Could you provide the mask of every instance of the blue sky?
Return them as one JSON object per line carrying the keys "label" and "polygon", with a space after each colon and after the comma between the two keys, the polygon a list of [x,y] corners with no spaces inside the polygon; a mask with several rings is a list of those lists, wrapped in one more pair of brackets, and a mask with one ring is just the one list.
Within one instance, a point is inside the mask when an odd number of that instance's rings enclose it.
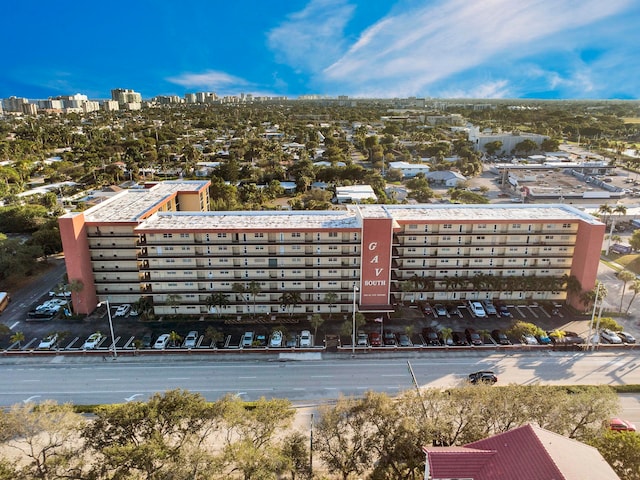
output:
{"label": "blue sky", "polygon": [[83,93],[92,98],[109,98],[111,88],[131,88],[146,97],[200,91],[213,91],[220,95],[237,95],[242,92],[257,95],[282,95],[294,98],[306,94],[361,97],[513,98],[590,99],[639,99],[640,95],[640,0],[183,0],[77,1],[73,0],[8,0],[0,5],[2,58],[0,73],[0,97],[16,96],[34,98]]}

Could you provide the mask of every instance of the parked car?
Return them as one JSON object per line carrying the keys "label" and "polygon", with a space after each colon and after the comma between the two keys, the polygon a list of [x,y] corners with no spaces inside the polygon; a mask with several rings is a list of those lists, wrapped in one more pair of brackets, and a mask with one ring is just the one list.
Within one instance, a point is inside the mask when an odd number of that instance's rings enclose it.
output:
{"label": "parked car", "polygon": [[408,335],[404,333],[400,333],[398,336],[398,342],[400,347],[409,347],[413,345]]}
{"label": "parked car", "polygon": [[297,347],[297,335],[295,334],[292,334],[288,335],[286,340],[285,343],[285,347],[288,348],[293,348]]}
{"label": "parked car", "polygon": [[533,335],[529,334],[526,334],[522,335],[521,340],[522,344],[527,345],[538,345],[539,343],[537,339]]}
{"label": "parked car", "polygon": [[612,330],[606,329],[602,329],[600,333],[600,336],[601,340],[607,343],[614,344],[622,344],[623,342],[621,338],[614,332]]}
{"label": "parked car", "polygon": [[435,304],[434,306],[434,310],[437,316],[447,316],[448,313],[446,308],[444,305],[440,304]]}
{"label": "parked car", "polygon": [[565,333],[564,342],[567,344],[571,344],[576,345],[585,343],[585,340],[576,333],[574,332],[569,331],[565,331]]}
{"label": "parked car", "polygon": [[38,349],[50,349],[54,347],[56,343],[58,338],[58,333],[54,333],[49,335],[42,339],[38,346]]}
{"label": "parked car", "polygon": [[441,330],[439,333],[439,339],[442,345],[451,346],[455,345],[454,344],[454,342],[451,336],[444,338],[444,337]]}
{"label": "parked car", "polygon": [[617,334],[621,339],[624,343],[633,344],[637,343],[636,342],[636,338],[632,335],[630,333],[626,332],[622,331],[624,332],[617,332]]}
{"label": "parked car", "polygon": [[195,348],[199,337],[199,335],[197,331],[190,331],[186,336],[183,343],[183,347],[186,348]]}
{"label": "parked car", "polygon": [[485,299],[487,300],[483,300],[482,304],[487,315],[497,315],[498,313],[491,299]]}
{"label": "parked car", "polygon": [[385,331],[383,335],[383,339],[385,347],[386,346],[396,346],[397,342],[396,337],[394,333],[390,331]]}
{"label": "parked car", "polygon": [[247,348],[253,346],[254,336],[254,332],[252,331],[246,331],[243,336],[241,344],[242,348]]}
{"label": "parked car", "polygon": [[98,347],[104,337],[100,332],[96,332],[92,334],[91,334],[84,343],[83,345],[83,349],[94,349]]}
{"label": "parked car", "polygon": [[305,330],[301,332],[299,342],[301,348],[307,348],[312,346],[312,337],[310,332],[311,331]]}
{"label": "parked car", "polygon": [[458,332],[454,331],[453,333],[452,331],[452,341],[453,345],[458,346],[465,346],[469,345],[469,344],[463,332]]}
{"label": "parked car", "polygon": [[450,316],[457,316],[461,318],[463,317],[461,312],[458,306],[452,305],[454,306],[450,306],[448,310]]}
{"label": "parked car", "polygon": [[278,330],[275,330],[271,335],[269,346],[273,348],[278,348],[282,346],[283,336],[282,332]]}
{"label": "parked car", "polygon": [[628,421],[618,418],[612,418],[609,423],[610,430],[615,431],[629,431],[636,432],[636,426],[632,423]]}
{"label": "parked car", "polygon": [[151,332],[147,332],[142,336],[141,341],[141,347],[144,348],[150,348],[151,344],[152,336]]}
{"label": "parked car", "polygon": [[468,381],[472,384],[485,383],[490,384],[495,384],[498,380],[497,376],[491,371],[479,371],[469,374]]}
{"label": "parked car", "polygon": [[476,329],[469,328],[465,329],[465,337],[469,344],[478,346],[483,344],[483,341],[481,337],[475,330]]}
{"label": "parked car", "polygon": [[542,332],[537,335],[536,334],[536,338],[541,345],[548,345],[552,343],[552,341],[548,334],[542,331]]}
{"label": "parked car", "polygon": [[500,345],[511,345],[511,341],[510,341],[505,333],[498,329],[494,329],[491,333],[492,338]]}
{"label": "parked car", "polygon": [[373,347],[377,347],[382,346],[382,340],[381,336],[379,332],[370,332],[369,335],[369,344]]}
{"label": "parked car", "polygon": [[505,305],[498,305],[497,308],[498,313],[500,317],[510,318],[512,316],[511,313]]}
{"label": "parked car", "polygon": [[166,348],[168,344],[170,339],[170,335],[165,333],[159,336],[153,346],[154,349],[159,349],[161,350]]}
{"label": "parked car", "polygon": [[356,338],[356,345],[359,346],[367,347],[368,345],[368,337],[366,333],[362,332],[358,332]]}
{"label": "parked car", "polygon": [[129,313],[131,309],[131,305],[127,304],[123,304],[123,305],[118,306],[114,315],[114,317],[125,317]]}
{"label": "parked car", "polygon": [[265,334],[257,334],[254,340],[253,345],[259,347],[266,347],[267,343],[267,338]]}
{"label": "parked car", "polygon": [[484,318],[487,316],[487,315],[481,303],[477,301],[469,301],[468,305],[469,309],[470,312],[473,317]]}
{"label": "parked car", "polygon": [[429,303],[425,303],[423,307],[423,312],[427,315],[432,315],[433,313],[433,311]]}
{"label": "parked car", "polygon": [[432,346],[440,346],[441,342],[438,335],[438,332],[431,328],[426,328],[422,330],[423,338],[426,344]]}

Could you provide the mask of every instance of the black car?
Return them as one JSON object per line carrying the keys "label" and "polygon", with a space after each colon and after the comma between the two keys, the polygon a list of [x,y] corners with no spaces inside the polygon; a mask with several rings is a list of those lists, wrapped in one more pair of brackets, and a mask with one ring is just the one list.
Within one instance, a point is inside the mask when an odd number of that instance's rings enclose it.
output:
{"label": "black car", "polygon": [[452,332],[452,339],[453,345],[458,346],[465,346],[469,345],[465,336],[463,332]]}
{"label": "black car", "polygon": [[434,329],[430,328],[426,328],[422,330],[422,334],[423,338],[427,345],[434,346],[440,346],[441,344],[438,334]]}
{"label": "black car", "polygon": [[469,328],[465,329],[465,336],[470,345],[482,345],[483,343],[481,336],[473,329],[472,328]]}
{"label": "black car", "polygon": [[496,329],[491,332],[492,337],[495,341],[497,343],[500,345],[510,345],[511,343],[506,334],[500,330]]}
{"label": "black car", "polygon": [[468,381],[472,384],[484,383],[491,384],[495,384],[498,380],[497,376],[491,371],[480,371],[469,374]]}

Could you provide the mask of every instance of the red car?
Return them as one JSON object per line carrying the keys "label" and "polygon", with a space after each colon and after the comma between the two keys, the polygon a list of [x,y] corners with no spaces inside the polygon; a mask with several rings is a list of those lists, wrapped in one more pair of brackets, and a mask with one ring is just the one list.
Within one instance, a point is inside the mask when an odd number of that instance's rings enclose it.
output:
{"label": "red car", "polygon": [[618,418],[612,418],[609,423],[609,428],[613,431],[629,431],[636,432],[636,426],[632,423],[622,419]]}
{"label": "red car", "polygon": [[382,341],[380,333],[376,332],[372,332],[370,333],[369,334],[369,344],[374,347],[377,347],[382,346]]}

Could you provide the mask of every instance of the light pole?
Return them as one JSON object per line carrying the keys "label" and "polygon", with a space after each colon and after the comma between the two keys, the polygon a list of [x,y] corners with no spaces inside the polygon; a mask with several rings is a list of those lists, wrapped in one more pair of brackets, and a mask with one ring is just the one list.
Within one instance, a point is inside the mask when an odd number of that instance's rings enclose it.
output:
{"label": "light pole", "polygon": [[356,315],[356,295],[358,291],[358,287],[354,282],[353,289],[353,296],[352,319],[352,355],[355,355],[355,343]]}
{"label": "light pole", "polygon": [[103,302],[98,303],[97,307],[104,305],[102,304],[106,304],[107,311],[110,330],[111,335],[112,339],[112,345],[111,347],[113,351],[113,354],[114,360],[117,359],[117,354],[115,344],[115,339],[112,320],[112,316],[111,316],[109,300],[108,299]]}

